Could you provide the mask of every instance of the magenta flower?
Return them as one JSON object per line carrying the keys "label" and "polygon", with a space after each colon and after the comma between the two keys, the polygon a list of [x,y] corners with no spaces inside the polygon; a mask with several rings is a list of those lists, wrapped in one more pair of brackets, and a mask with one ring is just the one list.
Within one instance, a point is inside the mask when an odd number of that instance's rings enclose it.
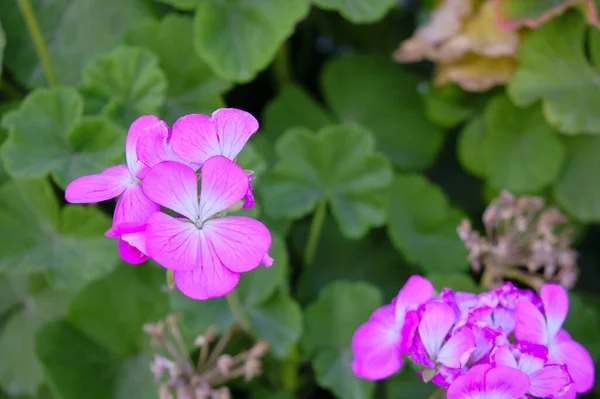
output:
{"label": "magenta flower", "polygon": [[473,367],[464,375],[457,378],[448,389],[447,394],[447,399],[520,399],[528,392],[530,384],[529,377],[521,371],[515,368],[503,366],[494,368],[488,364],[481,364]]}
{"label": "magenta flower", "polygon": [[251,218],[240,216],[216,217],[220,213],[242,199],[247,191],[248,177],[245,171],[224,156],[215,156],[202,161],[200,197],[198,201],[198,179],[194,169],[181,163],[170,161],[160,162],[149,171],[143,181],[144,192],[153,201],[180,214],[186,218],[176,218],[160,212],[153,213],[147,222],[146,237],[146,247],[149,255],[162,266],[174,270],[175,283],[182,293],[190,297],[200,299],[223,296],[232,290],[238,283],[240,274],[256,268],[260,263],[270,266],[273,260],[266,254],[272,242],[270,233],[262,223]]}
{"label": "magenta flower", "polygon": [[[65,199],[72,203],[95,203],[111,199],[119,196],[113,218],[113,227],[106,234],[110,237],[121,238],[118,227],[121,224],[130,222],[145,223],[151,214],[159,210],[159,205],[149,199],[142,191],[141,180],[149,169],[138,158],[136,150],[137,143],[145,128],[158,122],[158,118],[154,116],[142,116],[133,122],[129,130],[126,142],[126,155],[127,165],[120,165],[109,168],[99,174],[81,177],[71,182],[66,188]],[[133,263],[143,262],[147,257],[125,240],[120,239],[119,246],[119,251],[124,260]]]}
{"label": "magenta flower", "polygon": [[422,305],[422,312],[417,334],[414,339],[414,344],[410,352],[413,361],[429,368],[434,368],[439,364],[452,368],[461,368],[465,366],[476,347],[476,338],[469,328],[462,328],[453,334],[450,334],[455,324],[455,315],[453,309],[446,303],[435,301]]}
{"label": "magenta flower", "polygon": [[589,391],[594,383],[594,365],[591,357],[584,347],[570,338],[569,334],[561,328],[568,312],[568,297],[565,289],[556,284],[545,284],[540,291],[540,296],[545,316],[535,305],[528,301],[520,301],[517,307],[516,316],[515,337],[520,342],[527,342],[547,346],[549,363],[565,364],[574,383],[575,391],[580,394]]}
{"label": "magenta flower", "polygon": [[403,361],[402,357],[409,351],[418,318],[416,310],[418,306],[430,299],[433,295],[434,291],[433,287],[429,281],[419,276],[411,276],[392,303],[379,308],[373,313],[368,321],[360,326],[353,336],[352,343],[354,358],[352,365],[353,371],[360,377],[373,380],[382,379],[394,374],[401,368]]}
{"label": "magenta flower", "polygon": [[528,375],[530,382],[529,394],[535,397],[542,398],[557,398],[566,393],[572,384],[572,380],[565,365],[547,364],[547,355],[548,351],[546,347],[538,345],[518,345],[519,348],[511,349],[510,345],[502,345],[495,348],[490,357],[492,365],[497,366],[507,366],[518,369]]}

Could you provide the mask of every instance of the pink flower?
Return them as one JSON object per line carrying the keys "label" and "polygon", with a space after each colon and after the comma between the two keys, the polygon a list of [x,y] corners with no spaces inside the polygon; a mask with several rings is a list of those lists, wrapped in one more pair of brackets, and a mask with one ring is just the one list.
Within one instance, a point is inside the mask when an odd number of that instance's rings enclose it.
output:
{"label": "pink flower", "polygon": [[512,351],[510,345],[502,345],[495,348],[490,356],[491,363],[495,366],[507,366],[518,369],[528,375],[530,382],[529,394],[535,397],[542,398],[557,398],[565,394],[572,384],[572,380],[565,365],[547,364],[547,348],[539,345],[518,345],[521,347]]}
{"label": "pink flower", "polygon": [[433,296],[434,290],[430,282],[421,276],[411,276],[392,303],[376,310],[367,322],[360,326],[353,336],[352,345],[354,356],[352,366],[354,373],[363,378],[374,380],[386,378],[399,370],[403,362],[402,356],[407,353],[410,347],[418,318],[415,309]]}
{"label": "pink flower", "polygon": [[[120,165],[108,168],[100,174],[80,177],[71,182],[66,188],[65,199],[72,203],[95,203],[111,199],[119,196],[113,218],[113,228],[106,233],[111,237],[121,238],[118,232],[118,226],[123,223],[134,222],[145,223],[150,215],[160,209],[159,205],[149,199],[142,191],[141,180],[149,169],[139,160],[136,151],[137,143],[145,128],[158,122],[158,118],[154,116],[142,116],[133,122],[129,129],[126,144],[126,153],[127,165]],[[129,261],[137,257],[131,254],[136,251],[129,247],[132,245],[121,239],[119,245],[119,251],[124,260]],[[146,255],[142,254],[138,261]]]}
{"label": "pink flower", "polygon": [[238,284],[240,273],[255,269],[261,262],[270,267],[272,260],[267,253],[271,243],[271,237],[267,228],[261,223],[251,218],[239,216],[216,217],[218,213],[226,210],[244,197],[248,186],[248,176],[238,165],[223,156],[215,156],[202,161],[200,201],[197,193],[198,179],[194,170],[189,166],[173,161],[160,162],[149,171],[143,182],[143,190],[151,200],[182,215],[188,219],[176,218],[160,212],[153,213],[147,222],[146,237],[146,247],[149,255],[161,265],[174,271],[175,283],[182,293],[192,298],[201,299],[224,296]]}
{"label": "pink flower", "polygon": [[414,344],[410,352],[412,359],[417,363],[429,368],[435,368],[438,363],[451,368],[461,368],[465,366],[476,347],[476,338],[470,329],[465,327],[450,335],[456,321],[453,309],[446,303],[435,301],[423,305],[421,317],[418,327],[418,334],[414,339]]}
{"label": "pink flower", "polygon": [[584,347],[570,338],[567,332],[561,328],[568,312],[568,297],[565,289],[556,284],[545,284],[539,292],[545,315],[533,304],[528,301],[520,301],[516,310],[516,317],[515,336],[518,341],[547,346],[548,350],[548,360],[552,363],[565,364],[571,377],[574,381],[575,391],[580,394],[589,391],[594,383],[594,365],[591,357]]}
{"label": "pink flower", "polygon": [[174,161],[186,164],[195,170],[199,169],[200,165],[183,160],[175,153],[172,147],[172,131],[164,121],[159,121],[144,128],[144,134],[137,140],[136,149],[137,155],[140,161],[150,168],[163,161]]}
{"label": "pink flower", "polygon": [[494,368],[488,364],[481,364],[473,367],[464,375],[457,378],[448,389],[447,394],[447,399],[520,399],[528,392],[530,384],[529,377],[521,371],[515,368],[503,366]]}

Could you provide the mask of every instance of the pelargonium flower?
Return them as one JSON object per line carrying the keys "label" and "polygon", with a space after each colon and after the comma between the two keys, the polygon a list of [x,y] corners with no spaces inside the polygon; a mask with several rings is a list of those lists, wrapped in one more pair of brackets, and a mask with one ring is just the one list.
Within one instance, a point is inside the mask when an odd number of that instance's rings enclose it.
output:
{"label": "pelargonium flower", "polygon": [[218,214],[242,199],[247,191],[248,177],[244,170],[226,157],[218,155],[204,160],[201,172],[200,197],[198,201],[198,178],[193,168],[178,162],[164,161],[154,166],[146,175],[143,182],[143,190],[149,198],[159,204],[176,212],[183,217],[174,217],[161,212],[152,213],[147,223],[146,234],[146,247],[149,255],[163,267],[174,270],[174,281],[181,292],[190,297],[200,299],[223,296],[232,290],[238,283],[240,274],[256,268],[260,263],[270,266],[273,260],[266,254],[271,244],[271,237],[267,228],[259,221],[243,216],[218,217]]}
{"label": "pelargonium flower", "polygon": [[419,276],[411,276],[392,303],[384,306],[375,311],[367,322],[360,326],[353,336],[352,343],[354,358],[352,365],[353,371],[360,377],[372,380],[383,379],[395,373],[401,368],[403,361],[403,355],[408,352],[412,344],[412,337],[417,325],[418,317],[416,311],[418,306],[430,299],[433,295],[434,291],[433,287],[429,281]]}
{"label": "pelargonium flower", "polygon": [[544,284],[540,292],[540,296],[545,316],[535,305],[528,301],[520,301],[516,310],[515,338],[520,342],[525,342],[547,346],[549,363],[565,364],[574,383],[576,393],[584,393],[591,389],[594,383],[594,366],[591,356],[584,347],[572,339],[566,331],[561,328],[568,312],[568,297],[564,288],[557,284]]}
{"label": "pelargonium flower", "polygon": [[448,388],[447,395],[447,399],[521,399],[528,391],[530,387],[529,377],[524,373],[516,368],[503,366],[497,367],[493,367],[489,364],[481,364],[473,367],[465,374],[457,378],[455,382]]}

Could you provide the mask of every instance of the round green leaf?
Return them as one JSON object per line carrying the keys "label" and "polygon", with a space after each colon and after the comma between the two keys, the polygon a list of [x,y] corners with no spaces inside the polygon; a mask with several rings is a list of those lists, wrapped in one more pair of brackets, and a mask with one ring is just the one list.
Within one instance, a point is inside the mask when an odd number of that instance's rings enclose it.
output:
{"label": "round green leaf", "polygon": [[304,348],[312,357],[318,383],[322,386],[332,390],[337,397],[344,398],[366,399],[372,397],[374,390],[374,382],[361,379],[354,374],[351,368],[352,357],[351,344],[352,337],[356,329],[367,320],[373,311],[382,304],[382,295],[378,289],[368,284],[359,282],[355,283],[344,282],[340,281],[332,283],[322,290],[318,300],[307,308],[305,315],[305,331],[302,341]]}
{"label": "round green leaf", "polygon": [[[110,50],[119,44],[125,31],[133,24],[150,15],[149,8],[143,1],[103,0],[59,0],[49,1],[33,0],[31,3],[45,42],[48,48],[54,71],[60,84],[73,85],[78,83],[84,68],[94,56]],[[28,86],[40,86],[47,85],[37,53],[17,1],[0,1],[0,18],[7,36],[7,43],[4,62],[18,80]]]}
{"label": "round green leaf", "polygon": [[310,7],[310,0],[255,0],[251,1],[239,0],[222,1],[218,0],[198,0],[194,23],[194,42],[198,53],[212,68],[217,73],[225,79],[241,82],[248,82],[270,63],[280,45],[293,33],[295,24],[306,16]]}
{"label": "round green leaf", "polygon": [[519,67],[508,87],[508,91],[514,102],[521,107],[542,99],[544,115],[551,124],[561,131],[568,134],[578,134],[583,133],[600,134],[600,114],[596,111],[600,106],[600,77],[597,66],[599,59],[594,59],[593,65],[588,62],[584,50],[584,44],[589,30],[591,42],[591,54],[597,52],[600,47],[600,33],[595,29],[588,29],[586,22],[582,16],[576,13],[566,13],[532,32],[521,46],[519,53]]}
{"label": "round green leaf", "polygon": [[434,160],[443,143],[444,135],[440,128],[431,122],[426,116],[421,97],[417,89],[420,79],[402,70],[390,60],[369,55],[354,54],[331,62],[326,65],[322,75],[322,85],[325,97],[334,114],[342,121],[359,123],[372,131],[376,139],[377,148],[389,158],[392,163],[403,169],[417,170],[429,166]]}
{"label": "round green leaf", "polygon": [[582,221],[589,222],[595,222],[600,221],[600,179],[595,171],[600,169],[600,137],[579,136],[577,137],[565,137],[563,140],[566,150],[565,164],[553,188],[554,196],[559,205],[572,215]]}
{"label": "round green leaf", "polygon": [[517,194],[538,192],[555,180],[563,163],[564,157],[564,149],[556,131],[546,123],[539,106],[535,105],[527,108],[516,108],[507,97],[501,96],[492,100],[486,109],[485,116],[485,127],[486,133],[483,143],[487,174],[491,185]]}
{"label": "round green leaf", "polygon": [[473,111],[473,107],[468,104],[468,100],[467,93],[462,90],[458,85],[452,84],[441,87],[437,87],[432,84],[423,84],[420,91],[423,98],[426,112],[428,118],[440,126],[448,128],[455,126],[467,119]]}
{"label": "round green leaf", "polygon": [[326,10],[336,10],[345,18],[354,23],[373,23],[383,18],[387,12],[397,4],[397,0],[372,0],[368,1],[360,0],[314,0],[315,5]]}
{"label": "round green leaf", "polygon": [[3,238],[0,243],[0,272],[8,272],[14,274],[22,274],[37,271],[45,271],[56,288],[76,291],[89,282],[99,278],[108,273],[114,268],[117,256],[117,240],[106,239],[103,234],[111,225],[110,219],[98,211],[87,207],[69,205],[60,210],[51,186],[47,181],[9,181],[0,187],[0,234]]}
{"label": "round green leaf", "polygon": [[157,56],[145,49],[133,47],[119,46],[109,53],[96,56],[85,68],[81,85],[81,90],[86,99],[86,108],[88,113],[101,113],[109,114],[125,126],[129,126],[132,121],[141,115],[156,114],[166,98],[167,82],[164,72],[159,68]]}
{"label": "round green leaf", "polygon": [[390,188],[388,233],[393,243],[409,262],[417,264],[429,272],[446,272],[466,270],[467,266],[467,252],[456,230],[462,219],[461,213],[451,208],[445,195],[442,190],[428,181],[422,175],[410,174],[396,177]]}
{"label": "round green leaf", "polygon": [[457,149],[459,159],[463,167],[475,176],[483,178],[487,176],[487,161],[483,149],[486,130],[483,116],[478,115],[469,121],[462,129],[458,138]]}
{"label": "round green leaf", "polygon": [[370,227],[381,225],[385,220],[385,191],[392,177],[390,165],[384,157],[374,152],[374,140],[368,131],[356,125],[343,125],[324,127],[316,135],[305,129],[298,128],[289,130],[275,143],[279,161],[262,183],[261,190],[265,205],[265,210],[273,217],[299,218],[311,212],[319,201],[328,201],[343,234],[353,239],[363,236]]}
{"label": "round green leaf", "polygon": [[126,35],[126,40],[128,44],[144,47],[150,50],[158,57],[161,69],[165,72],[168,84],[164,118],[168,123],[172,123],[177,119],[185,114],[200,113],[209,114],[224,105],[221,95],[230,88],[231,84],[214,73],[208,64],[196,54],[192,41],[193,35],[192,18],[172,13],[166,16],[160,21],[148,20],[141,23],[132,28]]}

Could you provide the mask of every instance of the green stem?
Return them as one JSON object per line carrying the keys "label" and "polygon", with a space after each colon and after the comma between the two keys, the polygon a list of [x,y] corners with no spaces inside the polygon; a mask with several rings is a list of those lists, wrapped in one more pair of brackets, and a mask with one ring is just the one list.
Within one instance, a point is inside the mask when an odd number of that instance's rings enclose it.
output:
{"label": "green stem", "polygon": [[289,354],[284,360],[282,365],[281,382],[284,390],[289,393],[294,394],[298,386],[298,366],[300,362],[299,348],[297,344],[293,346],[293,347]]}
{"label": "green stem", "polygon": [[33,9],[29,0],[17,0],[22,13],[35,46],[37,54],[40,59],[45,76],[49,86],[54,87],[58,85],[58,81],[55,74],[50,56],[45,42],[38,22]]}
{"label": "green stem", "polygon": [[325,201],[321,201],[318,206],[311,223],[307,245],[305,249],[304,258],[305,264],[307,265],[311,264],[314,258],[323,226],[326,214],[327,207]]}
{"label": "green stem", "polygon": [[235,318],[240,325],[242,329],[246,331],[250,331],[250,323],[245,312],[244,311],[235,290],[233,290],[228,294],[226,296],[227,300],[230,308]]}
{"label": "green stem", "polygon": [[273,64],[273,69],[274,77],[276,81],[279,88],[280,89],[291,81],[291,77],[289,61],[289,57],[287,43],[284,42],[280,47],[275,57]]}

